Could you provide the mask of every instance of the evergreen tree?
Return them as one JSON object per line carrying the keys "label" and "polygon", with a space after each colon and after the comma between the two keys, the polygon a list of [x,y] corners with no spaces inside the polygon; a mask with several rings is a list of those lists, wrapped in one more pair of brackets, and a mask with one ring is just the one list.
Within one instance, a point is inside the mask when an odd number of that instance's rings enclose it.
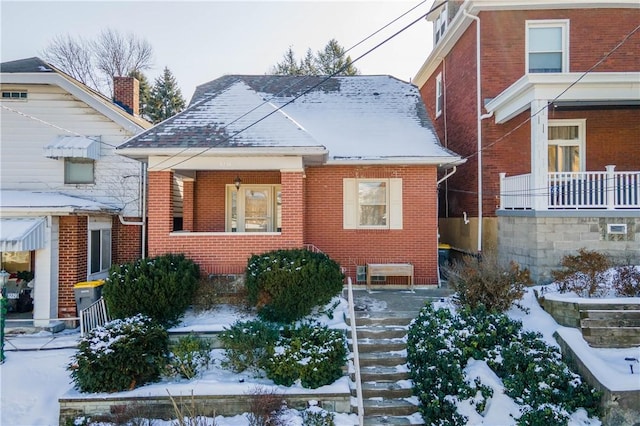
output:
{"label": "evergreen tree", "polygon": [[131,71],[128,76],[136,78],[139,82],[139,110],[140,116],[146,119],[149,119],[147,112],[147,108],[150,101],[151,93],[151,86],[146,76],[140,71]]}
{"label": "evergreen tree", "polygon": [[360,74],[360,71],[353,65],[351,57],[345,54],[345,50],[335,39],[331,39],[324,48],[315,55],[309,48],[307,51],[305,57],[298,62],[291,47],[284,53],[282,61],[278,63],[272,68],[271,72],[276,75],[346,75],[348,76]]}
{"label": "evergreen tree", "polygon": [[339,75],[345,75],[350,76],[359,74],[359,70],[352,64],[352,60],[350,56],[345,56],[345,50],[335,39],[331,39],[323,49],[317,53],[317,58],[316,63],[320,74],[325,75],[331,75],[335,73]]}
{"label": "evergreen tree", "polygon": [[186,102],[182,95],[175,78],[167,67],[165,67],[162,75],[155,80],[154,85],[151,91],[149,102],[146,108],[146,112],[149,118],[154,124],[166,120],[184,109]]}

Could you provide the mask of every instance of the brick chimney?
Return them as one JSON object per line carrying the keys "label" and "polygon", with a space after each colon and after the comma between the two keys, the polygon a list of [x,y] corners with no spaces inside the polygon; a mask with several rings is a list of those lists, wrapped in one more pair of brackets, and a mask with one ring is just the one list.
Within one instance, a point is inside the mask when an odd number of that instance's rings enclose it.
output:
{"label": "brick chimney", "polygon": [[124,108],[129,113],[135,116],[139,116],[139,81],[132,77],[114,77],[114,91],[113,102]]}

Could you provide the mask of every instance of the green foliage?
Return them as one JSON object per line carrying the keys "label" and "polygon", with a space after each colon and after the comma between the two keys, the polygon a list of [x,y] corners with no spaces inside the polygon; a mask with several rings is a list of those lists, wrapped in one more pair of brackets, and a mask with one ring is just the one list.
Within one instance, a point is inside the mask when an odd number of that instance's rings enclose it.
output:
{"label": "green foliage", "polygon": [[524,293],[524,287],[532,284],[528,269],[521,270],[518,264],[512,261],[508,267],[501,265],[494,253],[485,253],[482,257],[464,256],[462,260],[453,263],[451,267],[447,268],[449,284],[456,292],[453,299],[458,306],[476,308],[481,305],[492,311],[503,312],[510,308],[513,303],[521,299]]}
{"label": "green foliage", "polygon": [[559,418],[583,406],[591,415],[598,415],[599,393],[584,383],[578,375],[570,371],[557,349],[547,346],[541,339],[539,334],[523,331],[520,323],[512,320],[503,314],[489,312],[483,307],[476,309],[466,308],[456,314],[444,309],[435,310],[432,305],[426,305],[409,328],[407,348],[407,361],[414,386],[414,393],[420,400],[420,410],[423,417],[438,425],[464,425],[468,419],[458,413],[452,400],[469,401],[479,413],[483,412],[492,391],[477,378],[472,383],[465,379],[463,371],[470,359],[487,360],[488,364],[504,383],[506,393],[525,409],[519,424],[542,424],[543,419],[548,419],[551,425],[553,416]]}
{"label": "green foliage", "polygon": [[77,388],[82,392],[113,392],[131,389],[159,379],[167,351],[168,341],[168,335],[165,329],[147,317],[139,315],[130,318],[113,320],[103,327],[99,327],[91,331],[80,340],[77,353],[73,357],[67,369],[71,371],[71,376]]}
{"label": "green foliage", "polygon": [[312,313],[314,308],[328,304],[343,288],[343,276],[337,263],[324,254],[301,249],[278,250],[259,255],[253,255],[248,262],[245,281],[249,303],[258,308],[258,315],[262,318],[269,321],[290,323],[300,319]]}
{"label": "green foliage", "polygon": [[335,426],[335,414],[327,411],[319,407],[315,406],[312,406],[301,412],[302,416],[303,426]]}
{"label": "green foliage", "polygon": [[342,376],[342,368],[346,362],[346,339],[343,331],[330,329],[324,326],[308,324],[304,324],[298,328],[287,328],[283,331],[283,335],[276,345],[274,353],[266,365],[267,377],[271,379],[278,385],[290,386],[299,378],[303,387],[314,389],[324,385],[330,384]]}
{"label": "green foliage", "polygon": [[175,78],[169,69],[165,67],[161,76],[156,79],[152,88],[145,111],[147,115],[154,124],[165,120],[180,112],[184,109],[186,102],[182,95],[179,87]]}
{"label": "green foliage", "polygon": [[308,75],[318,76],[319,75],[333,75],[348,76],[359,75],[360,71],[354,66],[351,57],[347,55],[345,49],[334,39],[330,39],[323,49],[319,51],[314,55],[310,48],[308,49],[304,58],[298,61],[291,47],[283,54],[283,60],[275,65],[271,70],[272,74],[279,75],[291,75],[295,76]]}
{"label": "green foliage", "polygon": [[565,269],[551,271],[552,276],[556,282],[557,288],[561,293],[568,292],[575,292],[578,296],[585,297],[601,296],[607,290],[604,284],[606,279],[605,274],[611,263],[607,256],[596,251],[591,251],[583,248],[579,250],[577,255],[565,255],[562,259],[561,264]]}
{"label": "green foliage", "polygon": [[640,267],[631,265],[616,266],[612,282],[612,286],[617,296],[622,297],[640,297]]}
{"label": "green foliage", "polygon": [[265,366],[269,356],[273,353],[273,349],[279,337],[278,326],[272,323],[255,320],[257,321],[236,322],[229,328],[220,333],[218,337],[225,351],[226,359],[224,366],[231,369],[235,372],[241,372],[248,369],[259,369]]}
{"label": "green foliage", "polygon": [[188,379],[194,378],[209,366],[211,360],[210,356],[211,346],[209,342],[201,339],[194,335],[190,335],[179,338],[176,343],[170,343],[168,360],[167,373],[172,376],[179,376]]}
{"label": "green foliage", "polygon": [[140,313],[150,317],[164,325],[174,325],[190,304],[197,285],[199,274],[198,266],[181,254],[167,254],[153,258],[141,259],[134,262],[120,265],[112,265],[103,288],[103,295],[111,315],[117,318],[125,318]]}

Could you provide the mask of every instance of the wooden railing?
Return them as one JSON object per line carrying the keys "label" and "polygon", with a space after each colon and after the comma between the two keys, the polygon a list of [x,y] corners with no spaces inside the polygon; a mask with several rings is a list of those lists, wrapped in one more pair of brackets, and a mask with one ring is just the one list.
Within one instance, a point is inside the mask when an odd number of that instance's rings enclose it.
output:
{"label": "wooden railing", "polygon": [[610,210],[621,209],[640,209],[640,172],[613,172],[613,166],[608,166],[606,171],[600,172],[568,172],[548,173],[547,184],[546,188],[531,188],[531,174],[520,175],[507,177],[504,173],[500,173],[500,209],[531,209],[533,197],[546,197],[546,209],[606,209]]}

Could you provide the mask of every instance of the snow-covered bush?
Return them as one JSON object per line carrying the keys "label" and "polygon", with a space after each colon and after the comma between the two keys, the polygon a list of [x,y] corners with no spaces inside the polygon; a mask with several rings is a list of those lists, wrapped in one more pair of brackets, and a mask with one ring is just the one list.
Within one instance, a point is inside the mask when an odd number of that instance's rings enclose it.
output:
{"label": "snow-covered bush", "polygon": [[504,383],[504,392],[522,407],[522,416],[516,420],[518,425],[545,425],[566,424],[571,413],[582,407],[591,415],[598,415],[599,393],[590,387],[564,363],[558,350],[545,344],[539,334],[523,331],[520,323],[509,319],[506,315],[490,313],[483,309],[467,309],[455,314],[446,309],[435,309],[429,304],[420,313],[409,329],[407,348],[407,361],[414,386],[414,393],[420,401],[420,409],[422,416],[437,425],[466,425],[468,419],[458,412],[456,402],[466,401],[481,415],[491,397],[491,391],[479,380],[469,380],[463,372],[470,360],[487,360],[487,364]]}
{"label": "snow-covered bush", "polygon": [[222,363],[225,368],[229,368],[235,372],[240,372],[250,369],[259,369],[264,368],[269,357],[273,352],[273,348],[280,335],[278,326],[272,323],[258,320],[253,321],[237,321],[228,328],[221,332],[218,337],[225,351],[226,360]]}
{"label": "snow-covered bush", "polygon": [[112,265],[103,288],[103,294],[111,315],[117,318],[125,318],[140,313],[150,317],[164,325],[172,325],[178,320],[190,304],[198,284],[199,268],[195,263],[181,254],[167,254],[152,258],[140,259],[134,262],[120,265]]}
{"label": "snow-covered bush", "polygon": [[510,308],[513,303],[521,299],[524,293],[524,288],[532,283],[528,269],[521,270],[518,264],[512,261],[508,265],[504,265],[499,262],[495,253],[487,252],[480,257],[472,256],[465,256],[460,260],[453,263],[447,270],[449,286],[456,291],[453,299],[457,306],[475,308],[483,306],[490,310],[503,312]]}
{"label": "snow-covered bush", "polygon": [[319,325],[305,324],[297,328],[288,328],[284,330],[282,336],[274,348],[274,353],[269,359],[266,365],[267,377],[273,380],[276,384],[290,386],[299,378],[303,387],[314,389],[332,383],[343,375],[342,368],[346,362],[346,339],[343,331],[331,329]]}
{"label": "snow-covered bush", "polygon": [[612,279],[612,287],[615,292],[616,296],[623,297],[640,297],[640,267],[631,265],[625,265],[621,266],[614,267],[614,275]]}
{"label": "snow-covered bush", "polygon": [[328,304],[343,289],[343,275],[338,264],[323,253],[317,253],[302,249],[292,249],[290,250],[278,250],[258,255],[253,255],[249,260],[246,273],[245,283],[248,294],[248,300],[251,305],[257,307],[259,316],[263,319],[276,322],[289,323],[299,320],[311,313],[314,308]]}
{"label": "snow-covered bush", "polygon": [[165,362],[168,344],[168,335],[166,330],[148,317],[140,315],[128,318],[114,320],[89,332],[80,340],[77,353],[73,356],[67,369],[71,371],[71,376],[77,388],[83,392],[113,392],[127,390],[158,380]]}
{"label": "snow-covered bush", "polygon": [[604,254],[582,248],[578,250],[578,255],[566,255],[562,257],[561,264],[564,269],[551,271],[551,274],[555,281],[558,291],[562,293],[569,292],[575,292],[578,296],[585,297],[596,297],[601,296],[608,290],[606,284],[606,273],[611,265],[609,258]]}
{"label": "snow-covered bush", "polygon": [[177,342],[170,344],[169,348],[168,363],[166,373],[171,376],[179,376],[183,378],[190,379],[194,378],[208,367],[211,361],[210,350],[211,352],[211,344],[207,341],[190,334],[179,338]]}

